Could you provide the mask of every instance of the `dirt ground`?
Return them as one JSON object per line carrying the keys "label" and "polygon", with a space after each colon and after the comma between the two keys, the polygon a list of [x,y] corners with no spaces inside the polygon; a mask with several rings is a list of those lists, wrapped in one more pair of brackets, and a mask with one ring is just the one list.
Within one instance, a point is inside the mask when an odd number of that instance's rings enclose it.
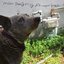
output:
{"label": "dirt ground", "polygon": [[64,64],[64,56],[62,54],[61,60],[61,64]]}

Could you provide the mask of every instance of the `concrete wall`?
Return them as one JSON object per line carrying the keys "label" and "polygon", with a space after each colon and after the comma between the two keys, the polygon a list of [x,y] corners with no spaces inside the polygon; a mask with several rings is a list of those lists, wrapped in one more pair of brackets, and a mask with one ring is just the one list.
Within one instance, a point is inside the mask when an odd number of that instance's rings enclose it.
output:
{"label": "concrete wall", "polygon": [[64,8],[60,9],[58,11],[60,14],[59,26],[60,27],[64,27]]}
{"label": "concrete wall", "polygon": [[[64,1],[64,0],[0,0],[0,15],[8,16],[12,16],[17,14],[18,13],[22,14],[26,13],[31,15],[33,11],[34,12],[38,10],[42,10],[43,11],[42,16],[43,14],[43,18],[45,18],[49,16],[50,14],[49,15],[51,8],[56,8],[56,9],[60,7],[61,8],[57,10],[60,14],[59,27],[63,27],[64,25],[64,8],[62,10],[61,7],[64,7]],[[42,26],[39,26],[37,30],[32,34],[32,36],[37,35],[36,37],[38,37],[38,36],[43,34]],[[41,28],[41,29],[40,30],[40,28]]]}
{"label": "concrete wall", "polygon": [[[47,17],[49,13],[51,8],[55,7],[56,8],[60,7],[64,7],[64,0],[0,0],[0,15],[11,16],[16,15],[18,12],[22,14],[22,13],[33,14],[31,13],[38,10],[42,10],[43,12],[43,16],[46,17]],[[61,10],[60,9],[61,18],[60,23],[64,24],[63,22],[64,18],[63,19],[64,15],[64,9],[63,11]]]}
{"label": "concrete wall", "polygon": [[49,10],[53,7],[60,7],[64,6],[64,0],[0,0],[0,15],[11,16],[12,16],[16,14],[18,13],[16,12],[22,13],[26,13],[30,14],[35,11],[40,10],[44,11],[43,12],[43,15],[47,14],[47,13],[51,11]]}

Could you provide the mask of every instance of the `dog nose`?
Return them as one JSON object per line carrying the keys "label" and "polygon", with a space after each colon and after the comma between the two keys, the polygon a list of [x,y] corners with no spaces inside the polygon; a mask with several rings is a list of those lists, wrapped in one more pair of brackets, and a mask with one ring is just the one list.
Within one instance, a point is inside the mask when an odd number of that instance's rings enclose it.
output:
{"label": "dog nose", "polygon": [[34,20],[36,22],[40,22],[40,17],[35,17]]}

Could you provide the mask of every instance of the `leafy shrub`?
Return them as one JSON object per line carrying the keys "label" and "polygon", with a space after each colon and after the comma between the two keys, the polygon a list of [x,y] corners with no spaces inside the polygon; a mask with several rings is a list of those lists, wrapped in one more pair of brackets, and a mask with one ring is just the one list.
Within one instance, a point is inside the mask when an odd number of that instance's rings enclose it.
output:
{"label": "leafy shrub", "polygon": [[64,36],[64,27],[60,27],[62,28],[59,28],[58,35]]}
{"label": "leafy shrub", "polygon": [[[26,49],[23,56],[23,60],[21,64],[35,64],[40,60],[44,58],[52,53],[54,53],[55,56],[50,58],[51,59],[49,59],[43,64],[60,64],[60,57],[58,55],[58,51],[59,53],[61,49],[64,48],[64,30],[62,29],[60,29],[59,34],[58,32],[59,36],[52,37],[37,39],[32,39],[34,40],[28,39],[25,41]],[[57,55],[57,56],[56,57],[56,55]]]}
{"label": "leafy shrub", "polygon": [[25,43],[26,47],[26,49],[29,53],[31,55],[36,56],[46,53],[50,54],[51,53],[55,53],[61,50],[61,49],[64,45],[64,37],[60,36],[56,36],[51,38],[50,37],[45,39],[35,39],[31,40],[27,39]]}

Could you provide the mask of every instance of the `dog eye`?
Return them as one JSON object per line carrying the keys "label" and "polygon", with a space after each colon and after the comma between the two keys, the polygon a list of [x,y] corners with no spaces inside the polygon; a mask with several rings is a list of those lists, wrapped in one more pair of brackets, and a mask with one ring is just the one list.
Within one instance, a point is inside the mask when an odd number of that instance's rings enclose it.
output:
{"label": "dog eye", "polygon": [[24,25],[25,21],[25,20],[22,16],[20,19],[19,17],[18,24],[20,25]]}
{"label": "dog eye", "polygon": [[19,18],[18,22],[20,22],[25,21],[23,17]]}

